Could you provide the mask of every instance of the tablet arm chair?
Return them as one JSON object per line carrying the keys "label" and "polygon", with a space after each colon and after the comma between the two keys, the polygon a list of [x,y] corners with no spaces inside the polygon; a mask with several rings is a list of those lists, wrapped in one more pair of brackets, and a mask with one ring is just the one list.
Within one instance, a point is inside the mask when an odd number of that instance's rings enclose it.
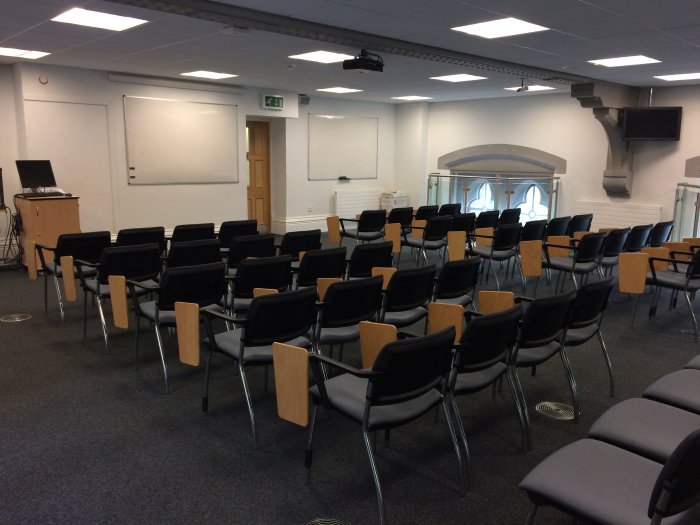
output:
{"label": "tablet arm chair", "polygon": [[[387,217],[385,210],[366,210],[362,211],[358,219],[340,218],[341,232],[341,239],[346,237],[355,239],[356,243],[377,240],[383,238],[383,230]],[[356,223],[356,230],[346,229],[346,222]]]}

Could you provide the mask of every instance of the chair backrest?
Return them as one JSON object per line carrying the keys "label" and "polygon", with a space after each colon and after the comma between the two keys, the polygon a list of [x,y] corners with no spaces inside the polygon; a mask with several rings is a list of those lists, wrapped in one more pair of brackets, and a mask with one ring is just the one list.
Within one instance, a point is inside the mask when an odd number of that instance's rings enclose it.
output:
{"label": "chair backrest", "polygon": [[654,225],[654,226],[650,233],[648,241],[648,245],[652,247],[656,247],[663,246],[663,244],[669,240],[674,225],[673,221],[668,221],[664,222],[660,222]]}
{"label": "chair backrest", "polygon": [[235,297],[244,298],[249,298],[253,297],[253,288],[261,288],[276,289],[280,291],[286,290],[289,286],[291,278],[291,265],[292,259],[290,255],[282,255],[282,256],[247,259],[241,261],[233,281],[233,292]]}
{"label": "chair backrest", "polygon": [[335,283],[329,287],[324,298],[320,321],[322,327],[331,327],[350,326],[371,318],[380,310],[382,298],[383,278],[379,276],[362,279],[357,279]]}
{"label": "chair backrest", "polygon": [[647,514],[651,518],[656,515],[663,517],[674,515],[680,513],[696,504],[700,499],[700,478],[697,474],[700,464],[700,428],[689,434],[676,448],[666,462],[657,479],[651,495]]}
{"label": "chair backrest", "polygon": [[251,303],[246,315],[247,323],[244,327],[241,339],[245,346],[255,346],[270,345],[274,342],[285,342],[309,333],[316,320],[316,294],[315,290],[308,288],[296,291],[261,296],[254,299]]}
{"label": "chair backrest", "polygon": [[439,215],[429,219],[423,232],[423,239],[428,241],[441,240],[445,238],[450,228],[452,221],[452,215]]}
{"label": "chair backrest", "polygon": [[450,231],[463,231],[469,234],[473,232],[475,226],[476,218],[476,213],[461,213],[453,216],[452,218],[452,222],[450,226]]}
{"label": "chair backrest", "polygon": [[700,277],[700,250],[694,250],[692,257],[687,266],[686,275],[690,278],[696,278]]}
{"label": "chair backrest", "polygon": [[165,228],[161,226],[159,227],[154,227],[132,228],[119,230],[115,245],[120,246],[156,243],[161,247],[161,252],[166,249]]}
{"label": "chair backrest", "polygon": [[561,338],[570,321],[572,304],[576,297],[576,290],[572,290],[563,294],[538,298],[533,300],[526,308],[520,322],[517,341],[520,347],[534,347],[541,346]]}
{"label": "chair backrest", "polygon": [[276,255],[275,238],[274,234],[257,234],[253,235],[235,236],[229,244],[228,263],[229,267],[234,268],[243,260],[250,257],[272,257]]}
{"label": "chair backrest", "polygon": [[517,244],[520,238],[520,232],[522,228],[521,223],[516,223],[500,225],[494,232],[493,247],[493,251],[509,250],[514,248]]}
{"label": "chair backrest", "polygon": [[592,262],[598,260],[602,253],[603,247],[606,237],[606,233],[590,233],[581,238],[577,245],[577,249],[575,255],[576,262],[579,263]]}
{"label": "chair backrest", "polygon": [[393,244],[390,240],[384,242],[376,242],[358,245],[354,248],[350,258],[348,269],[348,277],[370,277],[372,267],[388,267],[392,266],[392,252]]}
{"label": "chair backrest", "polygon": [[321,239],[321,229],[287,232],[281,240],[280,249],[280,255],[291,255],[294,261],[298,260],[298,255],[301,250],[305,252],[322,248]]}
{"label": "chair backrest", "polygon": [[234,237],[253,235],[258,235],[257,220],[253,219],[251,220],[242,220],[226,221],[221,223],[218,234],[219,239],[222,247],[228,247]]}
{"label": "chair backrest", "polygon": [[501,212],[499,219],[499,225],[511,224],[515,224],[520,222],[521,208],[512,208],[510,209],[506,209]]}
{"label": "chair backrest", "polygon": [[386,223],[386,210],[380,209],[378,210],[364,210],[360,215],[358,221],[357,232],[372,232],[381,231]]}
{"label": "chair backrest", "polygon": [[571,220],[571,216],[566,216],[562,217],[558,217],[552,218],[549,222],[547,226],[546,233],[546,237],[557,236],[562,236],[567,235],[568,229],[569,224]]}
{"label": "chair backrest", "polygon": [[523,312],[521,304],[517,304],[503,311],[472,318],[462,335],[459,342],[456,346],[456,354],[455,367],[458,372],[475,371],[487,368],[498,362],[507,358],[515,343],[518,330],[518,324]]}
{"label": "chair backrest", "polygon": [[104,249],[110,247],[111,243],[111,233],[108,231],[97,231],[93,232],[59,234],[54,253],[56,264],[60,264],[60,258],[64,256],[72,256],[74,260],[79,259],[91,262],[98,262],[101,254]]}
{"label": "chair backrest", "polygon": [[410,269],[399,270],[394,273],[390,280],[385,292],[383,309],[386,311],[402,311],[421,306],[428,302],[432,296],[436,271],[435,265],[431,265],[425,267]]}
{"label": "chair backrest", "polygon": [[386,222],[389,223],[400,223],[403,227],[410,226],[413,216],[413,207],[401,207],[391,209],[388,215]]}
{"label": "chair backrest", "polygon": [[616,257],[624,248],[631,230],[627,227],[622,229],[615,229],[608,232],[603,247],[603,257]]}
{"label": "chair backrest", "polygon": [[211,239],[215,238],[214,223],[199,223],[197,224],[184,224],[175,226],[171,238],[171,243],[204,239]]}
{"label": "chair backrest", "polygon": [[436,299],[446,299],[460,297],[474,290],[477,284],[481,259],[480,257],[469,257],[469,258],[447,262],[442,267],[435,289],[435,295]]}
{"label": "chair backrest", "polygon": [[610,294],[614,285],[613,278],[611,277],[601,281],[595,281],[582,285],[579,289],[573,304],[571,318],[569,328],[580,328],[599,322],[606,308]]}
{"label": "chair backrest", "polygon": [[415,398],[434,388],[443,390],[451,365],[452,346],[454,342],[455,330],[452,326],[428,335],[396,340],[385,345],[374,362],[373,371],[380,374],[369,379],[366,398],[368,404],[376,406],[398,403]]}
{"label": "chair backrest", "polygon": [[628,236],[624,251],[628,252],[638,252],[646,245],[653,227],[650,223],[647,225],[639,225],[632,228]]}
{"label": "chair backrest", "polygon": [[221,261],[220,246],[219,239],[213,238],[211,239],[204,239],[171,243],[167,258],[167,266],[172,268],[182,266],[190,266]]}
{"label": "chair backrest", "polygon": [[160,246],[155,243],[126,246],[117,246],[106,248],[101,252],[98,268],[97,280],[102,285],[107,285],[109,275],[123,276],[127,279],[140,280],[152,279],[161,272]]}
{"label": "chair backrest", "polygon": [[520,240],[525,241],[540,240],[544,241],[547,228],[547,221],[543,219],[539,220],[530,221],[526,222],[521,231],[521,235]]}
{"label": "chair backrest", "polygon": [[213,263],[190,266],[183,266],[164,270],[160,279],[160,286],[156,302],[159,310],[174,310],[176,302],[196,303],[201,307],[217,304],[223,297],[228,289],[225,277],[225,264],[219,261]]}
{"label": "chair backrest", "polygon": [[426,220],[437,215],[439,208],[437,205],[427,205],[418,207],[414,218],[417,220]]}
{"label": "chair backrest", "polygon": [[318,278],[342,277],[345,275],[347,250],[345,246],[336,248],[313,250],[305,253],[303,258],[300,262],[297,277],[297,286],[315,286]]}
{"label": "chair backrest", "polygon": [[448,203],[446,204],[442,204],[439,209],[437,215],[440,216],[453,216],[461,212],[461,203]]}
{"label": "chair backrest", "polygon": [[568,225],[567,230],[567,235],[572,236],[576,232],[589,231],[592,222],[593,216],[592,214],[582,214],[578,215],[574,215],[571,219]]}
{"label": "chair backrest", "polygon": [[498,225],[499,211],[497,210],[481,211],[476,219],[475,228],[485,228],[489,227],[494,228]]}

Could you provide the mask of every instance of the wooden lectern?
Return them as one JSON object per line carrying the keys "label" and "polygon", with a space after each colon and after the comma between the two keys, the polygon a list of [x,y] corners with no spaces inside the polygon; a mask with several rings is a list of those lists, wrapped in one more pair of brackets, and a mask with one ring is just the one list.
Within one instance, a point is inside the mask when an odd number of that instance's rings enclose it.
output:
{"label": "wooden lectern", "polygon": [[22,263],[26,266],[31,262],[36,265],[37,270],[41,269],[40,259],[34,255],[34,244],[42,244],[46,246],[55,247],[59,234],[80,232],[80,226],[78,197],[42,197],[18,196],[16,200],[17,212],[21,221],[21,241],[23,250]]}

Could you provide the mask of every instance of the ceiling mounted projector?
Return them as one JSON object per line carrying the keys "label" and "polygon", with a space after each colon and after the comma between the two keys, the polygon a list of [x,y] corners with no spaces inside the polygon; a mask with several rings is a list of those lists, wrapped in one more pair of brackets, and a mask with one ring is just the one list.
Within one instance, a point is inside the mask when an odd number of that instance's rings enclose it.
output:
{"label": "ceiling mounted projector", "polygon": [[346,70],[372,71],[373,72],[382,72],[384,65],[383,59],[378,55],[370,53],[363,48],[355,58],[343,61],[343,69]]}
{"label": "ceiling mounted projector", "polygon": [[529,90],[529,86],[524,84],[524,78],[522,78],[521,81],[521,85],[516,91],[517,93],[526,92]]}

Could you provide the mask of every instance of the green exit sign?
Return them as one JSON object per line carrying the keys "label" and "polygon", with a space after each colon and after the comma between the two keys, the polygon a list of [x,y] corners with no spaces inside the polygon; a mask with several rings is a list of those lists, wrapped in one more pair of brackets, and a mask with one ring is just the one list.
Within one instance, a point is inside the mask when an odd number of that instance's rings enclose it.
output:
{"label": "green exit sign", "polygon": [[284,110],[284,97],[277,95],[269,95],[265,94],[263,97],[263,108],[267,109],[278,110]]}

